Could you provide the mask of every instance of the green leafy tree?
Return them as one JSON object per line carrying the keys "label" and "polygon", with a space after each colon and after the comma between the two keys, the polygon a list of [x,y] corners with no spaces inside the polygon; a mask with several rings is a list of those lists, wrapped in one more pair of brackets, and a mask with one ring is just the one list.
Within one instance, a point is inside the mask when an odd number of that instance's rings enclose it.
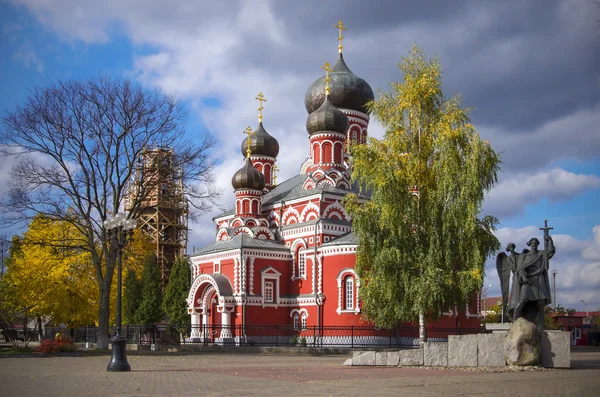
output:
{"label": "green leafy tree", "polygon": [[459,97],[446,98],[442,91],[441,67],[437,59],[428,60],[416,46],[399,66],[404,76],[401,82],[393,83],[389,93],[380,92],[378,100],[371,104],[372,114],[385,127],[383,140],[371,139],[365,144],[352,146],[352,178],[362,190],[371,192],[370,201],[356,195],[348,195],[345,199],[345,206],[353,218],[353,227],[359,238],[356,269],[361,280],[361,296],[365,318],[378,326],[391,327],[402,321],[419,321],[423,327],[425,317],[435,319],[443,308],[456,305],[463,307],[482,286],[485,260],[499,248],[499,243],[493,234],[498,219],[480,214],[485,194],[497,180],[500,160],[487,141],[482,140],[469,120],[469,109],[463,108]]}
{"label": "green leafy tree", "polygon": [[175,262],[171,270],[168,284],[164,294],[162,306],[164,312],[169,318],[170,324],[190,325],[190,316],[188,312],[186,299],[191,286],[191,280],[189,267],[189,263],[186,258],[178,258]]}
{"label": "green leafy tree", "polygon": [[139,324],[153,324],[159,321],[163,318],[163,314],[161,305],[162,301],[162,284],[159,266],[158,265],[156,255],[152,252],[147,258],[144,264],[142,276],[142,298],[138,309],[135,313],[135,322]]}
{"label": "green leafy tree", "polygon": [[136,272],[132,270],[128,270],[124,282],[123,305],[123,314],[125,323],[132,324],[135,322],[135,314],[142,300],[142,282],[138,278]]}

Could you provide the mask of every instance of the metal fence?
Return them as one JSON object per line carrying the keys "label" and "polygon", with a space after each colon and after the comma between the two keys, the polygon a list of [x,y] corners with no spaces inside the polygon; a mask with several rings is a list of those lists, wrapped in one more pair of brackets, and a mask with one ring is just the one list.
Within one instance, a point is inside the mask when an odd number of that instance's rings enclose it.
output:
{"label": "metal fence", "polygon": [[[127,343],[136,345],[141,349],[159,346],[257,346],[271,347],[284,346],[346,348],[392,347],[419,348],[419,327],[399,327],[392,329],[381,329],[370,326],[309,326],[299,329],[286,325],[263,325],[229,326],[211,325],[194,327],[165,324],[152,324],[150,325],[127,325],[122,327],[122,336],[127,339]],[[59,332],[63,338],[71,339],[76,343],[97,343],[97,327],[89,326],[75,329],[53,328],[49,327],[45,328],[45,338],[52,339]],[[467,329],[463,328],[427,328],[427,340],[431,342],[446,342],[449,335],[461,335],[488,332],[481,328]],[[115,331],[114,327],[109,330],[110,336],[114,335]]]}

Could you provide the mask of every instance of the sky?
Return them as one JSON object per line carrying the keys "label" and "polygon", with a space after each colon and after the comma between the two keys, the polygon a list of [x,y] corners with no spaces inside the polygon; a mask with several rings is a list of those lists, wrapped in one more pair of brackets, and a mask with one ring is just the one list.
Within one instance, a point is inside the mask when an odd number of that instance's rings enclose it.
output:
{"label": "sky", "polygon": [[[512,240],[520,251],[531,236],[539,237],[546,218],[558,250],[550,265],[556,272],[557,304],[582,310],[600,310],[600,8],[595,0],[517,0],[499,1],[425,0],[415,1],[379,0],[282,1],[118,0],[0,0],[0,113],[4,114],[26,99],[32,86],[105,74],[132,79],[144,87],[175,95],[191,113],[186,127],[188,136],[210,133],[220,141],[213,154],[219,161],[214,177],[224,193],[217,207],[190,225],[189,252],[210,242],[216,237],[212,217],[234,204],[231,175],[243,165],[240,146],[246,126],[257,126],[257,93],[264,92],[264,127],[280,143],[278,182],[296,175],[309,152],[304,95],[311,83],[322,75],[321,64],[337,60],[338,31],[333,26],[340,18],[344,23],[344,57],[350,69],[369,83],[375,92],[388,90],[391,83],[403,78],[396,66],[415,44],[429,57],[438,56],[443,69],[443,85],[446,96],[462,95],[464,105],[473,108],[471,118],[478,131],[503,158],[498,184],[488,193],[483,210],[501,220],[496,234],[504,247]],[[501,294],[493,257],[487,262],[484,291],[488,297]],[[0,195],[9,177],[10,161],[0,162]],[[384,130],[372,119],[369,135],[381,139]]]}

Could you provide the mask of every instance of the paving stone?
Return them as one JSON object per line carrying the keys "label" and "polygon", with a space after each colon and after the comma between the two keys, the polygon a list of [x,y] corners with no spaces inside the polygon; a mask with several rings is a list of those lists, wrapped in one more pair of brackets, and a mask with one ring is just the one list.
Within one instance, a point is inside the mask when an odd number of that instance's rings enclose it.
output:
{"label": "paving stone", "polygon": [[477,367],[477,334],[471,335],[449,335],[448,340],[448,366],[453,367],[457,366],[464,367]]}
{"label": "paving stone", "polygon": [[448,366],[448,343],[444,342],[424,342],[423,346],[424,362],[424,366]]}
{"label": "paving stone", "polygon": [[506,366],[506,361],[504,353],[504,342],[507,332],[496,331],[489,334],[477,334],[477,366],[482,367],[501,367]]}

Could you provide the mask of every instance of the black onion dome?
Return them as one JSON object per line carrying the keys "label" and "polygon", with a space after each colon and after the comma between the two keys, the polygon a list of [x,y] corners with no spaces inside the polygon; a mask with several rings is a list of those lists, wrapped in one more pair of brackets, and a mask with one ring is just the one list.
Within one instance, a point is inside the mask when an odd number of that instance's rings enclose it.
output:
{"label": "black onion dome", "polygon": [[[350,71],[343,58],[340,52],[337,62],[331,69],[329,74],[330,80],[330,99],[335,106],[339,108],[359,111],[365,113],[369,113],[365,106],[368,102],[374,99],[374,94],[372,89],[367,82]],[[325,76],[322,76],[313,83],[308,89],[305,95],[305,105],[309,114],[313,112],[320,107],[325,98]]]}
{"label": "black onion dome", "polygon": [[332,131],[345,134],[349,124],[348,117],[340,110],[334,106],[328,96],[327,96],[321,106],[315,111],[310,114],[307,119],[306,126],[309,135],[325,131]]}
{"label": "black onion dome", "polygon": [[[251,154],[268,156],[271,157],[277,157],[279,150],[279,142],[264,129],[262,122],[260,122],[255,134],[250,137],[250,144]],[[246,156],[248,147],[248,139],[244,139],[241,145],[241,151],[243,156]]]}
{"label": "black onion dome", "polygon": [[265,180],[264,176],[261,172],[254,168],[249,158],[246,158],[244,166],[233,175],[232,180],[232,185],[234,190],[249,189],[261,190],[262,191],[265,185]]}

